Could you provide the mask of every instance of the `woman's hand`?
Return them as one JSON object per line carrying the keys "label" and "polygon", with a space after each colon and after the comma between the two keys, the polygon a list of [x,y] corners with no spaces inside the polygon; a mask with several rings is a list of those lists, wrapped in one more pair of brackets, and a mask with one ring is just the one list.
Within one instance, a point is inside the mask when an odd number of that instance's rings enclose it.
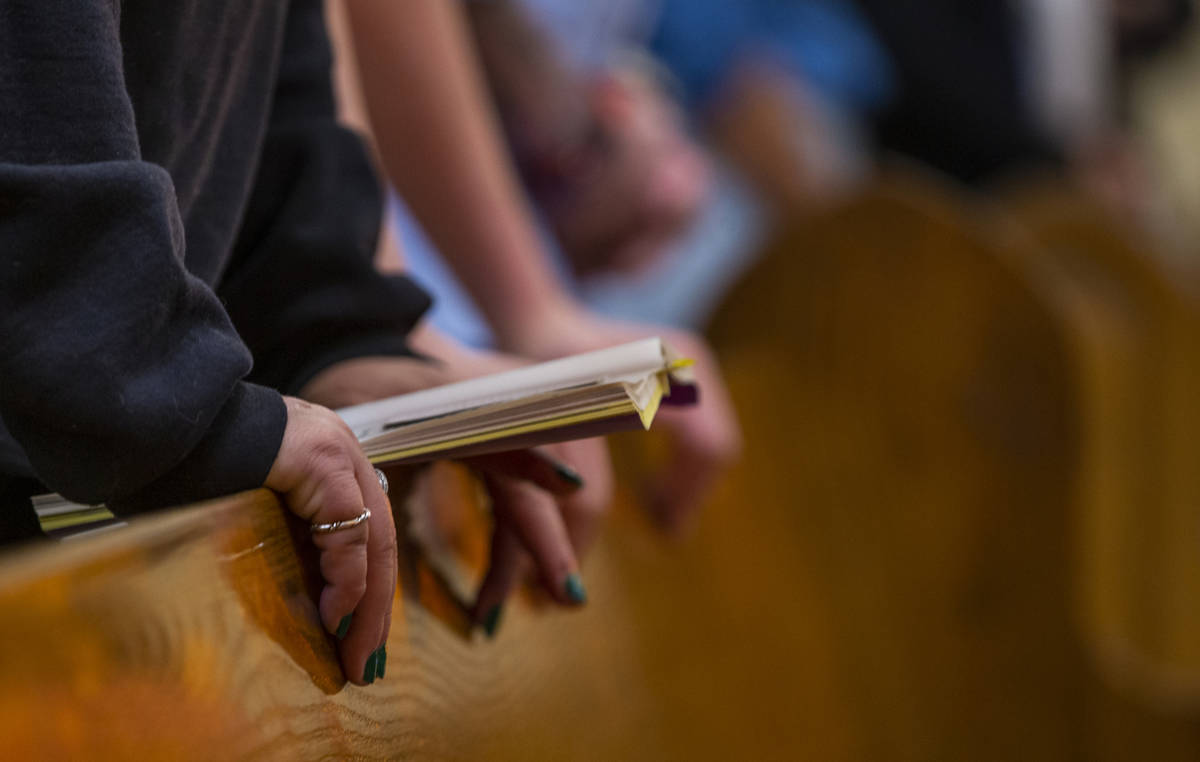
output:
{"label": "woman's hand", "polygon": [[478,457],[465,462],[480,472],[492,501],[494,521],[489,568],[477,594],[471,616],[491,636],[495,634],[503,604],[515,586],[524,581],[532,569],[553,602],[572,607],[586,603],[586,592],[577,559],[592,545],[612,498],[612,474],[606,444],[602,438],[555,444],[538,449]]}
{"label": "woman's hand", "polygon": [[[481,474],[492,500],[495,522],[490,564],[474,605],[474,620],[493,634],[502,604],[516,584],[523,582],[532,568],[553,600],[565,606],[580,606],[587,596],[579,572],[579,558],[593,541],[612,496],[612,473],[607,449],[603,438],[551,445],[543,448],[475,457],[465,462]],[[447,361],[439,365],[409,358],[368,357],[336,364],[322,372],[300,392],[305,398],[331,406],[358,404],[472,376],[517,367],[523,362],[510,357],[471,352],[448,346],[436,346],[436,353]],[[423,344],[420,349],[433,350],[435,345]]]}
{"label": "woman's hand", "polygon": [[677,233],[694,219],[708,199],[712,182],[707,157],[689,140],[676,108],[637,70],[617,70],[600,76],[589,86],[592,136],[553,194],[541,194],[555,232],[576,273],[583,276],[598,271],[637,271],[649,266],[666,249]]}
{"label": "woman's hand", "polygon": [[682,355],[695,361],[693,368],[700,391],[699,405],[686,408],[661,407],[656,423],[668,432],[671,443],[669,461],[645,489],[644,498],[650,511],[663,527],[673,533],[682,533],[693,520],[716,479],[740,454],[742,442],[737,416],[715,357],[704,340],[694,334],[668,327],[620,322],[599,317],[573,305],[567,304],[508,335],[508,349],[522,355],[544,360],[621,344],[652,336],[660,336]]}
{"label": "woman's hand", "polygon": [[396,536],[390,505],[375,472],[348,427],[332,411],[295,398],[285,397],[288,419],[279,453],[264,485],[281,494],[290,510],[311,525],[353,520],[369,508],[370,518],[357,526],[311,535],[319,553],[320,570],[325,583],[319,602],[320,619],[327,630],[338,635],[342,665],[349,680],[360,685],[371,684],[382,669],[397,578]]}

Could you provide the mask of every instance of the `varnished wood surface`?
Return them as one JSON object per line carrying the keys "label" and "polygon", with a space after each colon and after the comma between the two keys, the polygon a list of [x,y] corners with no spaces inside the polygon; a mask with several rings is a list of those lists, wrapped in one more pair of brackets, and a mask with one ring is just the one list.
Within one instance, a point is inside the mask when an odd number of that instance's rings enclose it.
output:
{"label": "varnished wood surface", "polygon": [[[1200,725],[1185,693],[1163,702],[1159,682],[1117,680],[1095,646],[1098,633],[1115,632],[1138,653],[1154,655],[1155,675],[1188,675],[1191,581],[1185,520],[1195,495],[1195,409],[1182,406],[1197,357],[1187,351],[1195,305],[1156,273],[1127,273],[1136,244],[1121,254],[1087,238],[1095,228],[1029,195],[1000,209],[973,202],[934,182],[891,181],[784,236],[730,297],[711,328],[747,431],[747,456],[723,484],[693,537],[677,542],[656,535],[625,492],[584,570],[591,602],[582,613],[557,613],[525,595],[510,604],[495,642],[469,632],[461,607],[485,561],[487,524],[474,483],[454,467],[391,474],[402,536],[401,576],[386,679],[364,689],[344,684],[312,603],[310,565],[275,499],[264,492],[139,520],[126,530],[0,558],[0,715],[7,757],[77,759],[688,759],[952,760],[1193,759],[1200,755]],[[660,444],[653,435],[618,437],[613,444],[625,485],[637,485]]]}
{"label": "varnished wood surface", "polygon": [[1067,336],[1046,287],[1007,242],[972,217],[972,210],[934,186],[886,185],[785,239],[739,289],[713,327],[714,342],[730,367],[734,392],[752,429],[746,467],[755,473],[737,484],[766,534],[786,536],[810,568],[808,581],[824,608],[795,616],[822,618],[831,634],[833,685],[801,684],[796,690],[830,697],[851,726],[855,759],[1069,759],[1078,740],[1071,732],[1077,669],[1067,608],[1065,526],[1080,434]]}
{"label": "varnished wood surface", "polygon": [[[1189,273],[1172,269],[1170,259],[1156,257],[1153,248],[1133,232],[1111,222],[1098,207],[1060,187],[1046,184],[1015,194],[1010,206],[1043,247],[1043,254],[1071,280],[1082,303],[1079,328],[1093,332],[1092,361],[1108,363],[1087,377],[1089,401],[1109,409],[1095,412],[1092,447],[1084,456],[1098,459],[1088,471],[1093,502],[1080,517],[1084,617],[1095,653],[1117,680],[1137,681],[1163,701],[1189,703],[1200,709],[1200,479],[1197,457],[1200,452],[1200,364],[1200,326],[1194,282]],[[1112,479],[1124,469],[1124,479]]]}
{"label": "varnished wood surface", "polygon": [[590,564],[591,595],[606,603],[576,618],[541,610],[515,604],[495,644],[464,637],[454,603],[411,547],[404,550],[404,577],[390,639],[388,677],[365,689],[345,684],[311,602],[304,559],[297,554],[282,510],[271,495],[263,492],[134,522],[134,527],[72,544],[14,555],[0,569],[0,608],[5,616],[0,661],[4,730],[9,758],[78,759],[208,759],[423,758],[436,759],[623,758],[633,753],[656,756],[654,714],[641,680],[621,596],[602,552]]}
{"label": "varnished wood surface", "polygon": [[1113,221],[1101,208],[1062,185],[1041,182],[1011,191],[1005,206],[1039,243],[1040,264],[1060,274],[1063,295],[1070,301],[1083,382],[1080,392],[1088,419],[1079,501],[1074,512],[1075,601],[1089,673],[1081,715],[1087,731],[1087,759],[1200,759],[1200,683],[1197,658],[1200,641],[1200,491],[1200,401],[1194,393],[1200,380],[1200,329],[1195,272],[1176,268],[1177,259],[1162,255],[1148,238]]}

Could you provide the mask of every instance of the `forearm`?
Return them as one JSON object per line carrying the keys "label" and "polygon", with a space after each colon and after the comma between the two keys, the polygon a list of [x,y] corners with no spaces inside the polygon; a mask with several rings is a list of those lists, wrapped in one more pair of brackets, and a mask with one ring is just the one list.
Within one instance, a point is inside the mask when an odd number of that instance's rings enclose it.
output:
{"label": "forearm", "polygon": [[235,249],[219,292],[242,337],[255,356],[252,380],[292,394],[325,368],[356,357],[410,355],[406,337],[429,304],[428,296],[404,277],[381,275],[373,265],[383,203],[379,182],[360,137],[337,123],[330,76],[331,54],[320,0],[292,0],[268,129]]}
{"label": "forearm", "polygon": [[486,73],[488,82],[519,151],[543,156],[556,154],[586,139],[593,120],[586,92],[577,76],[550,36],[538,26],[518,0],[488,0],[473,2],[469,1],[464,4],[470,21],[470,28]]}
{"label": "forearm", "polygon": [[142,159],[131,101],[124,84],[119,33],[109,2],[30,1],[5,5],[0,21],[0,223],[0,418],[33,472],[46,486],[76,500],[142,508],[200,499],[260,485],[278,448],[285,415],[277,393],[241,382],[252,361],[213,291],[183,267],[182,225],[171,176],[162,168]]}
{"label": "forearm", "polygon": [[[501,130],[491,109],[458,6],[443,0],[411,0],[400,4],[383,0],[347,0],[346,7],[355,43],[361,79],[380,156],[389,179],[408,204],[488,318],[503,345],[562,308],[570,300],[554,276],[529,209],[500,136]],[[398,45],[397,32],[405,36]]]}

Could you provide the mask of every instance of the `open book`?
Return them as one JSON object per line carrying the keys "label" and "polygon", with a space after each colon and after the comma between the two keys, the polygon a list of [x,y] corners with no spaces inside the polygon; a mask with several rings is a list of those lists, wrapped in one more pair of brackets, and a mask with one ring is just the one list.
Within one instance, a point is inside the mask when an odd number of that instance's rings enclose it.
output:
{"label": "open book", "polygon": [[654,338],[408,394],[337,411],[355,433],[369,458],[377,464],[461,457],[602,435],[616,431],[649,427],[661,403],[690,404],[698,397],[688,361],[679,357],[662,340]]}
{"label": "open book", "polygon": [[[649,429],[660,404],[684,405],[696,402],[698,394],[688,361],[682,358],[657,337],[343,409],[337,412],[355,433],[369,458],[376,464],[411,463],[517,449],[641,428]],[[104,507],[76,505],[54,494],[34,497],[35,507],[44,530],[58,532],[103,524],[111,528],[116,520]]]}

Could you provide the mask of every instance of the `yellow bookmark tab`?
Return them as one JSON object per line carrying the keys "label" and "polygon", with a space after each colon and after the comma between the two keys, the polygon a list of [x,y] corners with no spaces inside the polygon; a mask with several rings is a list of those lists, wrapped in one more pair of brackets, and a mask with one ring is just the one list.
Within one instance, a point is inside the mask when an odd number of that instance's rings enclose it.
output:
{"label": "yellow bookmark tab", "polygon": [[695,365],[695,360],[691,358],[679,358],[669,363],[667,367],[667,371],[682,369],[691,367]]}

